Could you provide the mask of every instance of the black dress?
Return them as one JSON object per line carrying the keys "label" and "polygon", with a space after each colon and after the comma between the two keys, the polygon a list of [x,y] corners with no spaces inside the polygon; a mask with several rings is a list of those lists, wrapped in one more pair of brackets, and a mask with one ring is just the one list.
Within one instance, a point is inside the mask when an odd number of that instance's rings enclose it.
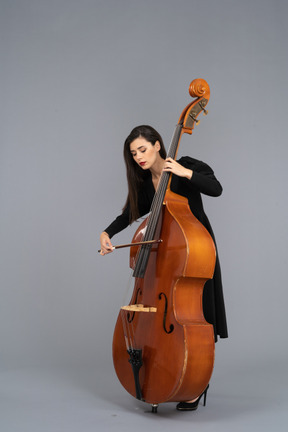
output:
{"label": "black dress", "polygon": [[[209,221],[204,211],[201,195],[201,193],[215,197],[220,196],[222,192],[222,186],[216,178],[212,169],[205,163],[189,157],[182,157],[178,162],[186,168],[193,170],[193,174],[190,180],[172,174],[171,189],[172,191],[187,198],[191,210],[194,215],[206,228],[212,237],[216,245],[214,234]],[[225,308],[222,285],[221,272],[218,254],[218,251],[213,279],[207,281],[204,288],[203,295],[203,309],[206,320],[214,326],[215,341],[217,341],[217,335],[223,338],[228,337]],[[149,213],[155,191],[151,175],[149,173],[138,196],[138,205],[140,216],[143,216]],[[124,210],[105,230],[110,238],[127,227],[129,224],[129,204]]]}

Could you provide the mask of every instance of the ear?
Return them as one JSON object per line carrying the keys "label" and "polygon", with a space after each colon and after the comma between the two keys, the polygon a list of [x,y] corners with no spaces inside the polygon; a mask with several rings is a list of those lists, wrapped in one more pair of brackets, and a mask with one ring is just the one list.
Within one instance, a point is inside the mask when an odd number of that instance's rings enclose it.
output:
{"label": "ear", "polygon": [[160,142],[158,140],[156,141],[154,146],[155,150],[159,152],[161,148]]}

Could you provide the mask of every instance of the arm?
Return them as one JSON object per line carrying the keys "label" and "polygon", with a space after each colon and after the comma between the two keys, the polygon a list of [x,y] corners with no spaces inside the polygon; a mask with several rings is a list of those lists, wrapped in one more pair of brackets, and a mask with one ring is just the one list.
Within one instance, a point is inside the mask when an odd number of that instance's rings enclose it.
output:
{"label": "arm", "polygon": [[213,171],[208,165],[203,162],[187,157],[183,157],[177,162],[170,158],[167,159],[164,166],[164,171],[171,172],[176,175],[183,178],[187,179],[188,185],[197,189],[202,193],[207,195],[216,197],[221,195],[222,191],[222,187],[220,183],[215,176]]}
{"label": "arm", "polygon": [[129,206],[124,209],[124,210],[122,214],[117,217],[116,218],[101,234],[100,237],[101,250],[100,254],[105,255],[112,252],[114,250],[110,239],[116,234],[121,231],[125,229],[129,224]]}

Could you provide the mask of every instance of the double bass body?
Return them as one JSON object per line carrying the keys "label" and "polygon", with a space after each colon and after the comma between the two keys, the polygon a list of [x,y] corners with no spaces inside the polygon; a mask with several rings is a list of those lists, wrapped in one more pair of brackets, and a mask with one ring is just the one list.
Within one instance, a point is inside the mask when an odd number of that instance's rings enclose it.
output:
{"label": "double bass body", "polygon": [[[215,264],[215,247],[211,236],[199,221],[192,215],[186,199],[167,190],[157,233],[162,242],[152,247],[145,276],[136,280],[131,303],[135,302],[156,308],[155,312],[136,312],[128,325],[133,336],[135,347],[142,350],[142,365],[138,372],[142,399],[149,403],[154,404],[170,401],[190,400],[199,396],[204,390],[209,382],[213,370],[214,358],[214,339],[213,326],[206,322],[203,315],[202,300],[203,287],[208,278],[212,278]],[[124,388],[135,397],[135,381],[126,347],[122,314],[128,312],[120,311],[115,328],[113,343],[113,362],[118,377]],[[133,241],[138,241],[138,235],[141,231],[141,226],[134,236]],[[130,256],[133,264],[134,257]]]}

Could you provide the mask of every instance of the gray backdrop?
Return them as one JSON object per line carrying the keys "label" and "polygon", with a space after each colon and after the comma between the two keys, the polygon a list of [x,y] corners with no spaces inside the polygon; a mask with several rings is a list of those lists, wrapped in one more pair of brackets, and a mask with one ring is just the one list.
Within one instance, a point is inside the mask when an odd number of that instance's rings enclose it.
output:
{"label": "gray backdrop", "polygon": [[[224,189],[220,199],[204,197],[205,207],[216,235],[222,267],[230,339],[219,341],[216,348],[216,361],[210,400],[220,398],[225,408],[221,417],[235,426],[240,403],[244,417],[253,401],[260,400],[253,426],[263,430],[271,426],[265,415],[273,409],[282,425],[287,419],[281,405],[287,389],[287,246],[287,72],[287,21],[288,3],[284,0],[152,0],[1,0],[1,116],[0,191],[1,305],[0,322],[1,378],[7,391],[19,371],[51,370],[73,370],[73,376],[99,395],[99,400],[127,399],[127,407],[134,403],[118,383],[113,371],[111,345],[114,325],[128,280],[128,250],[121,250],[103,258],[97,254],[99,234],[121,210],[126,197],[126,181],[122,150],[124,140],[134,126],[145,123],[153,125],[162,135],[167,147],[182,109],[191,101],[188,89],[191,80],[198,77],[206,79],[211,89],[208,117],[202,117],[192,136],[183,138],[179,153],[202,159],[212,166]],[[132,226],[117,236],[115,242],[129,242],[136,228]],[[5,432],[25,430],[4,416]],[[11,408],[4,391],[4,412]],[[50,426],[46,430],[67,430]],[[263,416],[258,415],[264,405]],[[29,431],[35,426],[31,420]],[[77,430],[91,430],[83,426]]]}

